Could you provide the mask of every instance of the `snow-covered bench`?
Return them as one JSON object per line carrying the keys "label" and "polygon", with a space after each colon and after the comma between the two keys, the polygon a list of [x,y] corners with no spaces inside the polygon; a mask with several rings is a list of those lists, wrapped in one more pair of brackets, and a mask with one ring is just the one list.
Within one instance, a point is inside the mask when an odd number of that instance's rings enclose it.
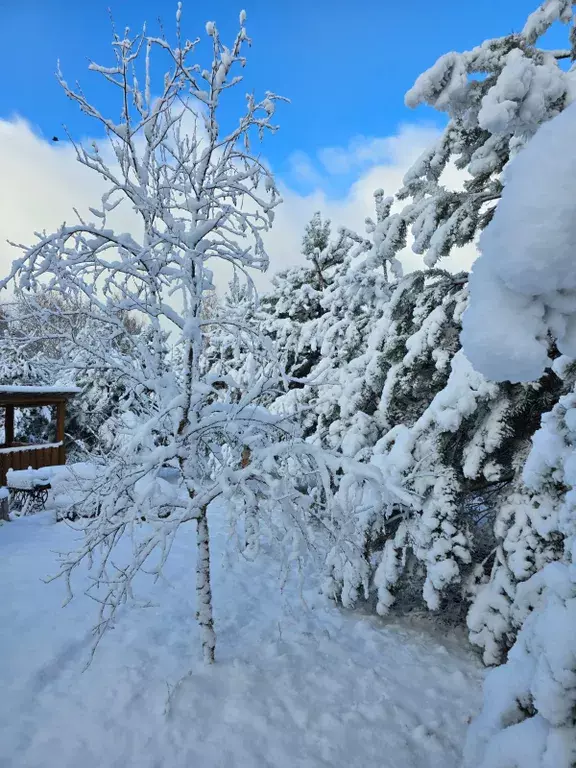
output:
{"label": "snow-covered bench", "polygon": [[30,468],[26,470],[8,470],[7,475],[7,484],[12,500],[21,502],[22,514],[26,514],[35,504],[39,504],[44,507],[48,497],[48,492],[51,488],[50,481],[50,473],[45,469],[36,469]]}

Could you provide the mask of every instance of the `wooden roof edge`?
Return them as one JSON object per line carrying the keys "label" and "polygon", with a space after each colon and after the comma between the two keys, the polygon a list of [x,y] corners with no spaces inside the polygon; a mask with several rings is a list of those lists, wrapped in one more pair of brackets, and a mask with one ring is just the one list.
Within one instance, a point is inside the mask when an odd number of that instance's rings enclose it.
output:
{"label": "wooden roof edge", "polygon": [[12,405],[22,407],[33,407],[39,405],[48,405],[68,401],[81,391],[78,387],[10,387],[0,385],[0,407],[4,407]]}

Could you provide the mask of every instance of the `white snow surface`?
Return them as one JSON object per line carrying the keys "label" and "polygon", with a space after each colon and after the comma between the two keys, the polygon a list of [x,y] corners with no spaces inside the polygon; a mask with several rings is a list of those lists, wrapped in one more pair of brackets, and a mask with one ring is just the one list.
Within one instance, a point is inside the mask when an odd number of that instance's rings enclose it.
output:
{"label": "white snow surface", "polygon": [[479,245],[481,254],[473,266],[469,284],[470,304],[463,317],[462,343],[465,353],[476,369],[493,381],[536,381],[551,362],[548,356],[548,333],[552,334],[563,354],[576,358],[576,272],[574,268],[574,244],[576,240],[576,152],[574,142],[576,127],[576,102],[551,121],[541,126],[536,134],[506,169],[506,184],[493,220],[480,237]]}
{"label": "white snow surface", "polygon": [[466,725],[478,706],[481,668],[459,638],[442,637],[429,623],[386,623],[375,616],[344,612],[311,589],[300,590],[299,578],[290,578],[282,590],[278,561],[270,553],[251,563],[230,550],[225,509],[214,506],[210,511],[215,609],[218,637],[217,662],[213,667],[203,664],[194,613],[194,528],[183,529],[169,561],[166,582],[152,584],[144,579],[139,585],[142,601],[121,611],[113,630],[104,637],[89,667],[83,671],[90,654],[94,603],[82,595],[63,609],[64,584],[41,581],[56,569],[54,551],[69,550],[78,534],[64,523],[55,523],[53,510],[0,525],[0,582],[7,587],[0,608],[0,765],[24,768],[122,768],[261,767],[288,768],[384,765],[388,768],[456,768],[460,763]]}
{"label": "white snow surface", "polygon": [[26,470],[17,470],[9,469],[7,473],[7,484],[9,488],[19,490],[29,490],[39,486],[48,484],[50,481],[50,468],[38,469],[30,468]]}

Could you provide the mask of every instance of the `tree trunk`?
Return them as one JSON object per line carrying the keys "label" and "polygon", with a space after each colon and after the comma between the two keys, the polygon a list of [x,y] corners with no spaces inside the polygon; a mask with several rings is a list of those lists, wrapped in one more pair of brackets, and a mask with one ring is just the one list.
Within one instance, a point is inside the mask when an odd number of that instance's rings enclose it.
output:
{"label": "tree trunk", "polygon": [[215,659],[215,653],[216,637],[214,629],[210,575],[209,533],[207,515],[207,508],[203,507],[197,522],[197,578],[196,582],[197,610],[196,616],[200,626],[203,652],[205,663],[213,663]]}
{"label": "tree trunk", "polygon": [[[256,554],[258,547],[258,530],[254,520],[254,509],[246,509],[244,514],[245,526],[245,536],[244,547],[247,553],[252,557]],[[241,468],[245,468],[251,464],[251,450],[248,446],[244,446],[241,455]]]}
{"label": "tree trunk", "polygon": [[64,445],[65,437],[65,423],[66,405],[65,400],[57,403],[56,413],[57,417],[56,430],[56,442],[61,443],[58,449],[58,464],[62,465],[65,464],[65,449]]}

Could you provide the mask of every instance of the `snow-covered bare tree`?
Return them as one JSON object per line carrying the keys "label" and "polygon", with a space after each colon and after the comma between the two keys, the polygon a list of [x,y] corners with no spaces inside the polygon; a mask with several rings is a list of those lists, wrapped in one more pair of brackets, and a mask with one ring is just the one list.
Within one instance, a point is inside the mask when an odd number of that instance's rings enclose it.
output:
{"label": "snow-covered bare tree", "polygon": [[[130,400],[118,415],[114,443],[94,484],[73,504],[86,535],[82,548],[63,559],[61,572],[68,580],[80,563],[100,552],[93,589],[101,603],[98,639],[113,619],[119,605],[130,596],[133,577],[144,568],[159,575],[180,526],[191,521],[197,525],[197,612],[205,660],[213,662],[216,642],[211,595],[208,505],[218,497],[243,500],[244,507],[263,517],[267,508],[293,517],[306,512],[308,497],[290,478],[299,476],[298,461],[307,464],[301,473],[314,474],[318,469],[312,449],[294,442],[293,430],[286,418],[269,414],[259,404],[266,391],[284,380],[256,372],[250,387],[232,399],[226,384],[207,373],[203,361],[206,332],[216,324],[228,323],[227,317],[204,317],[204,303],[214,288],[209,264],[221,260],[249,279],[249,269],[265,269],[268,262],[261,235],[270,227],[279,198],[270,172],[250,147],[253,141],[277,130],[272,121],[278,97],[268,92],[261,101],[248,94],[244,111],[234,125],[224,129],[219,118],[227,92],[242,82],[238,70],[245,65],[244,50],[249,42],[242,11],[239,32],[228,47],[212,21],[205,26],[213,56],[205,69],[197,61],[199,41],[183,37],[179,4],[175,44],[151,35],[114,34],[114,61],[107,67],[91,62],[90,69],[108,82],[119,98],[119,116],[108,117],[58,75],[65,93],[105,131],[112,152],[109,156],[95,141],[89,148],[75,143],[78,161],[104,179],[109,189],[88,215],[49,234],[40,234],[36,245],[24,247],[3,286],[14,283],[24,292],[44,283],[52,291],[84,297],[88,314],[94,314],[102,324],[102,333],[91,349],[82,349],[84,370],[106,370],[129,384]],[[119,204],[129,205],[137,213],[139,224],[131,233],[115,232],[109,217]],[[130,562],[118,564],[112,554],[122,534],[133,536]],[[142,334],[128,334],[120,313],[136,312],[146,323]],[[158,79],[153,63],[156,55],[171,67]],[[171,367],[173,344],[181,347],[181,370]],[[166,479],[167,465],[178,478],[170,484]]]}

